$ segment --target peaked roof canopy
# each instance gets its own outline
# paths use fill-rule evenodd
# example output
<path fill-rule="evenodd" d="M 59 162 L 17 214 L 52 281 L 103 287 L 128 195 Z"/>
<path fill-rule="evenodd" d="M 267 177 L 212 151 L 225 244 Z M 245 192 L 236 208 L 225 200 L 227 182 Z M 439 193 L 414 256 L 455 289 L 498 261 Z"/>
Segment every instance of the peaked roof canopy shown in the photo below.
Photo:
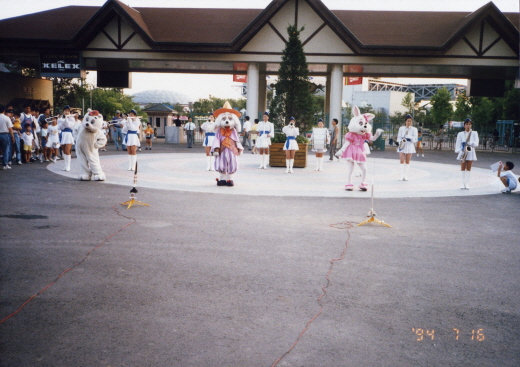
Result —
<path fill-rule="evenodd" d="M 37 47 L 41 49 L 60 47 L 74 49 L 85 48 L 116 14 L 126 20 L 152 49 L 192 52 L 237 52 L 290 0 L 274 0 L 264 9 L 132 8 L 117 0 L 108 0 L 102 7 L 70 6 L 0 21 L 0 46 L 9 45 Z M 487 18 L 504 41 L 518 53 L 519 35 L 518 29 L 519 15 L 515 13 L 503 13 L 491 2 L 472 13 L 454 12 L 357 11 L 343 10 L 330 10 L 319 0 L 305 0 L 345 43 L 358 54 L 392 53 L 396 50 L 410 49 L 423 54 L 436 53 L 445 49 L 461 38 L 470 25 Z"/>

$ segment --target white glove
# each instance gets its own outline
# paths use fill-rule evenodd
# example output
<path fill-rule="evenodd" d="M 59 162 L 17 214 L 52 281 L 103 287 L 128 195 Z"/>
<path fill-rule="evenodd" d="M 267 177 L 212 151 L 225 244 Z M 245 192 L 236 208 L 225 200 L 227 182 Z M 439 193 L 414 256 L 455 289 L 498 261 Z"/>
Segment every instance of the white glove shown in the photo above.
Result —
<path fill-rule="evenodd" d="M 218 151 L 214 151 L 213 154 L 213 156 L 216 156 L 214 157 L 219 156 L 219 152 Z"/>

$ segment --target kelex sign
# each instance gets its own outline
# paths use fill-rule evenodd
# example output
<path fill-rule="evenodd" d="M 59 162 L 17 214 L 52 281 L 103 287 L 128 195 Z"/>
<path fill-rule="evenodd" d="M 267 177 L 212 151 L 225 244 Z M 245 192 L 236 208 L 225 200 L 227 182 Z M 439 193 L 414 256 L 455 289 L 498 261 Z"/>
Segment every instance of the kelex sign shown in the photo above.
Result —
<path fill-rule="evenodd" d="M 54 77 L 77 78 L 82 78 L 80 53 L 54 53 L 52 54 L 40 54 L 40 74 L 44 77 Z"/>

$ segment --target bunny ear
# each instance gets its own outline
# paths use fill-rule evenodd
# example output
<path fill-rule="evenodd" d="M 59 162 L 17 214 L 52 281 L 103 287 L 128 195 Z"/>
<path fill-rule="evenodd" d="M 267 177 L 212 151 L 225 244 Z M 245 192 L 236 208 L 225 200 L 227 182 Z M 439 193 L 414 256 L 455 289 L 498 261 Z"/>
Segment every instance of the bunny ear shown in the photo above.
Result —
<path fill-rule="evenodd" d="M 367 113 L 363 114 L 363 115 L 367 121 L 369 121 L 375 118 L 375 115 L 370 113 Z"/>
<path fill-rule="evenodd" d="M 354 105 L 353 108 L 353 113 L 355 117 L 356 115 L 356 117 L 360 115 L 361 114 L 359 109 L 358 106 Z"/>

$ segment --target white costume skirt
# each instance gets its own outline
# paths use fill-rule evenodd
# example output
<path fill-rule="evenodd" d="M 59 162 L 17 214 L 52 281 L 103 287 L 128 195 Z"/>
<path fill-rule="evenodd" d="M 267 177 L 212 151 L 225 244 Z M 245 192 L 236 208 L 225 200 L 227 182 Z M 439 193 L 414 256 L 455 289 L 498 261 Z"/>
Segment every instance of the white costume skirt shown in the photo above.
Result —
<path fill-rule="evenodd" d="M 127 133 L 125 138 L 124 145 L 127 146 L 136 146 L 140 147 L 140 143 L 139 136 L 138 134 L 129 134 Z"/>
<path fill-rule="evenodd" d="M 68 144 L 75 144 L 74 138 L 72 132 L 68 132 L 64 131 L 62 133 L 60 144 L 61 142 L 61 145 Z"/>
<path fill-rule="evenodd" d="M 472 146 L 472 150 L 467 154 L 466 161 L 475 161 L 477 160 L 475 148 L 473 147 Z M 461 159 L 463 152 L 464 151 L 462 151 L 458 153 L 457 160 L 461 160 Z"/>
<path fill-rule="evenodd" d="M 293 139 L 286 141 L 284 144 L 283 150 L 299 150 L 298 143 Z"/>
<path fill-rule="evenodd" d="M 414 143 L 410 142 L 406 142 L 404 147 L 403 150 L 400 150 L 398 147 L 397 152 L 400 153 L 408 154 L 412 154 L 416 153 L 416 152 L 415 148 Z"/>
<path fill-rule="evenodd" d="M 268 135 L 262 135 L 258 137 L 256 141 L 256 147 L 259 148 L 269 148 L 269 147 L 271 144 L 271 139 L 266 136 Z"/>
<path fill-rule="evenodd" d="M 214 135 L 210 136 L 206 135 L 209 133 L 206 133 L 205 136 L 202 147 L 203 145 L 204 147 L 208 146 L 211 147 L 213 143 L 215 137 L 215 133 L 211 133 Z"/>

